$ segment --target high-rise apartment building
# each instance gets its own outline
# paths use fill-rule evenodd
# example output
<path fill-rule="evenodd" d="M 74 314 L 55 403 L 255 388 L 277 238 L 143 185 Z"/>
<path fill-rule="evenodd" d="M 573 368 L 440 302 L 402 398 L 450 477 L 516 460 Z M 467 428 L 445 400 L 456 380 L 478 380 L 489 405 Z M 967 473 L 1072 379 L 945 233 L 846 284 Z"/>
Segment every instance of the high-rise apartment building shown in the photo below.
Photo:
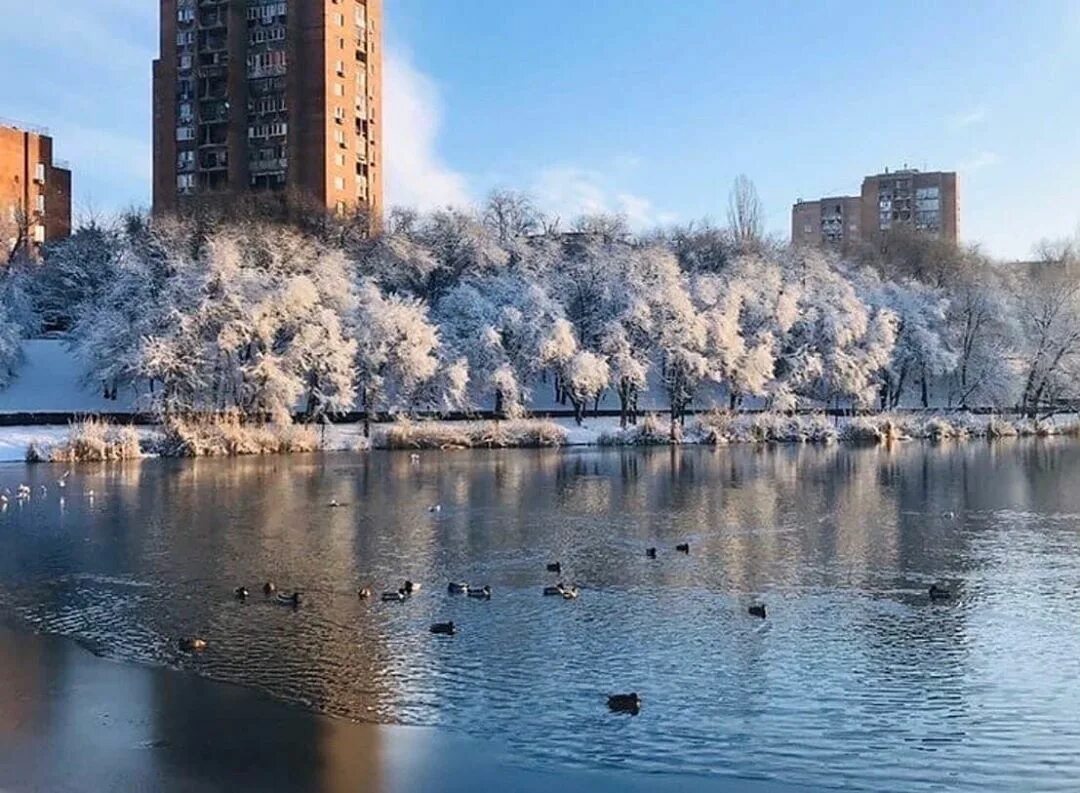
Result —
<path fill-rule="evenodd" d="M 959 210 L 957 176 L 955 172 L 924 172 L 906 168 L 901 170 L 865 177 L 860 196 L 844 196 L 797 202 L 792 209 L 792 242 L 797 245 L 820 245 L 844 248 L 854 243 L 870 242 L 892 228 L 907 226 L 955 243 L 958 239 L 958 224 Z"/>
<path fill-rule="evenodd" d="M 53 159 L 53 141 L 46 130 L 0 121 L 0 245 L 0 263 L 7 254 L 18 248 L 34 254 L 43 243 L 68 236 L 71 230 L 71 173 L 69 167 Z"/>
<path fill-rule="evenodd" d="M 154 208 L 158 213 L 175 210 L 191 197 L 230 196 L 249 191 L 286 191 L 341 214 L 364 208 L 377 223 L 382 211 L 382 73 L 381 62 L 382 0 L 161 0 L 160 58 L 154 62 Z"/>

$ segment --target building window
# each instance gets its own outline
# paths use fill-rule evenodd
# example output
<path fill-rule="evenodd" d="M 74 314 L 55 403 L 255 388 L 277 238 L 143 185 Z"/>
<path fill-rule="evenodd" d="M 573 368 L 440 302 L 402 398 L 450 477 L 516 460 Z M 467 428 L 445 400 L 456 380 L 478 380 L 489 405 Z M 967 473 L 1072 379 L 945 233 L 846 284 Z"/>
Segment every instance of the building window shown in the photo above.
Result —
<path fill-rule="evenodd" d="M 177 186 L 179 190 L 184 191 L 191 190 L 194 186 L 194 182 L 195 178 L 194 174 L 180 174 L 177 178 Z"/>
<path fill-rule="evenodd" d="M 39 194 L 36 198 L 36 211 L 40 214 L 44 214 L 46 207 L 46 198 L 44 194 Z"/>
<path fill-rule="evenodd" d="M 195 131 L 193 126 L 182 126 L 176 128 L 176 141 L 190 141 L 195 139 Z"/>
<path fill-rule="evenodd" d="M 35 181 L 41 184 L 44 184 L 46 180 L 46 165 L 43 163 L 37 163 L 35 169 Z"/>
<path fill-rule="evenodd" d="M 345 189 L 345 181 L 344 177 L 339 176 L 334 178 L 334 185 L 335 189 L 341 191 Z"/>

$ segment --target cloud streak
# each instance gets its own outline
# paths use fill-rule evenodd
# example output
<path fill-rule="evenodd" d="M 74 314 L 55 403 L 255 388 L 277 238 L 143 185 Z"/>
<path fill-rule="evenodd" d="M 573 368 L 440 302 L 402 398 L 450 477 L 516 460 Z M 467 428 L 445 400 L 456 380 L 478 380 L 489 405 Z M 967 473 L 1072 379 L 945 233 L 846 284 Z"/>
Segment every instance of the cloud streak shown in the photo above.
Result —
<path fill-rule="evenodd" d="M 609 177 L 597 170 L 570 165 L 548 167 L 539 172 L 530 190 L 541 209 L 566 221 L 571 220 L 582 215 L 603 214 L 615 214 L 623 216 L 634 229 L 643 230 L 672 220 L 669 214 L 658 211 L 648 198 L 618 188 Z"/>
<path fill-rule="evenodd" d="M 956 132 L 965 130 L 973 126 L 981 124 L 987 120 L 988 112 L 985 107 L 980 106 L 963 112 L 951 115 L 946 118 L 946 127 L 951 131 Z"/>

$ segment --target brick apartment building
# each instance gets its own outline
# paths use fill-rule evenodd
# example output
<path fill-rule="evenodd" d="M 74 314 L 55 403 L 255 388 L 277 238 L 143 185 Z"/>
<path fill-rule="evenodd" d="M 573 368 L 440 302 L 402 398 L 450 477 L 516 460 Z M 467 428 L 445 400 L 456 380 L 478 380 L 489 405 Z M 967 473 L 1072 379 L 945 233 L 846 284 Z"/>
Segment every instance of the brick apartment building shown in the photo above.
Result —
<path fill-rule="evenodd" d="M 383 210 L 382 171 L 382 0 L 161 0 L 160 57 L 153 63 L 153 202 L 156 213 L 174 210 L 188 197 L 238 194 L 247 191 L 291 191 L 340 214 L 364 208 L 377 221 Z"/>
<path fill-rule="evenodd" d="M 812 201 L 798 201 L 792 209 L 792 242 L 796 245 L 830 246 L 843 248 L 856 243 L 871 242 L 882 233 L 897 226 L 908 226 L 955 243 L 958 239 L 958 188 L 956 172 L 924 172 L 906 169 L 869 176 L 864 179 L 860 196 L 827 197 Z"/>
<path fill-rule="evenodd" d="M 16 248 L 36 253 L 45 242 L 66 237 L 71 233 L 71 170 L 53 158 L 53 141 L 46 130 L 0 121 L 0 241 L 4 246 L 0 253 L 0 263 Z"/>

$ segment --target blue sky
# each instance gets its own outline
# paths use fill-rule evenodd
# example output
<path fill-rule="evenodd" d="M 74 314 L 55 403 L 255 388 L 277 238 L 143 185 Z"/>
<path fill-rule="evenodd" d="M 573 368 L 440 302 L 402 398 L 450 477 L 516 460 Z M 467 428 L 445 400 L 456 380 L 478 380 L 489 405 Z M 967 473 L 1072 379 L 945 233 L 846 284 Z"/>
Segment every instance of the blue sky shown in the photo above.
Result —
<path fill-rule="evenodd" d="M 727 190 L 735 175 L 746 172 L 759 185 L 770 229 L 786 235 L 793 200 L 858 190 L 861 177 L 890 165 L 959 170 L 961 174 L 961 235 L 1001 257 L 1025 257 L 1039 238 L 1072 235 L 1080 221 L 1080 7 L 1074 0 L 908 2 L 904 3 L 682 0 L 387 0 L 387 158 L 390 200 L 429 206 L 480 199 L 495 185 L 530 190 L 544 207 L 567 219 L 581 210 L 622 210 L 638 225 L 723 217 Z M 52 127 L 59 151 L 75 168 L 77 211 L 103 213 L 149 201 L 149 63 L 156 49 L 156 4 L 154 0 L 0 0 L 0 115 Z"/>

